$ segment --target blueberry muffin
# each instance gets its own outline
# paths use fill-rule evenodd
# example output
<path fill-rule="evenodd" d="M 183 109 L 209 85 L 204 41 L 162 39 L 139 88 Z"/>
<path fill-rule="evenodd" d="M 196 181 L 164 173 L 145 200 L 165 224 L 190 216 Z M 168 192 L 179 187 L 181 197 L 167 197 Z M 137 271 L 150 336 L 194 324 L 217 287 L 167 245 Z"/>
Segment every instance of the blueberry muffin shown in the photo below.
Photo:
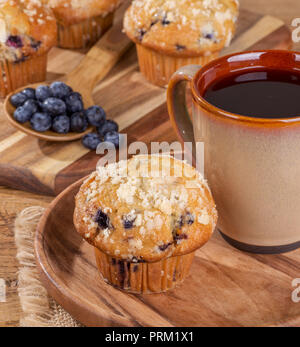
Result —
<path fill-rule="evenodd" d="M 165 291 L 172 288 L 182 281 L 187 276 L 196 250 L 206 243 L 210 237 L 216 225 L 217 214 L 212 196 L 206 182 L 194 168 L 183 162 L 167 156 L 148 156 L 140 155 L 127 161 L 123 161 L 98 168 L 82 185 L 76 197 L 76 204 L 74 214 L 74 225 L 81 236 L 95 247 L 96 261 L 104 280 L 121 289 L 136 293 L 156 293 Z"/>
<path fill-rule="evenodd" d="M 41 1 L 37 0 L 10 0 L 0 2 L 0 60 L 1 64 L 0 87 L 0 96 L 4 97 L 9 93 L 22 86 L 31 83 L 39 82 L 45 80 L 46 76 L 47 54 L 50 49 L 56 44 L 57 31 L 56 22 L 51 10 L 42 5 Z"/>
<path fill-rule="evenodd" d="M 58 46 L 65 48 L 84 48 L 94 44 L 111 25 L 112 25 L 114 12 L 123 0 L 46 0 L 54 12 L 58 23 Z"/>
<path fill-rule="evenodd" d="M 160 86 L 165 86 L 174 72 L 184 65 L 193 64 L 198 64 L 202 65 L 217 57 L 222 48 L 229 45 L 235 30 L 235 24 L 238 13 L 238 0 L 133 0 L 132 4 L 125 14 L 124 23 L 124 29 L 126 33 L 136 44 L 140 67 L 141 71 L 150 82 Z"/>

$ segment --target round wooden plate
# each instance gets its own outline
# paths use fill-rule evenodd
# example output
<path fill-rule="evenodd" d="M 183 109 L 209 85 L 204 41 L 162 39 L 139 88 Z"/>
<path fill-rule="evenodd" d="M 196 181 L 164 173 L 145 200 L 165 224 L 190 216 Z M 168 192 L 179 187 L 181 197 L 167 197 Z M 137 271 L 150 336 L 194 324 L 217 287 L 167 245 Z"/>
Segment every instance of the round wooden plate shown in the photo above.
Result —
<path fill-rule="evenodd" d="M 42 217 L 38 225 L 35 240 L 35 250 L 37 265 L 41 275 L 41 279 L 51 296 L 75 318 L 86 326 L 142 326 L 149 325 L 170 326 L 170 323 L 150 308 L 146 306 L 136 297 L 120 291 L 105 283 L 100 276 L 95 263 L 93 247 L 84 241 L 75 230 L 73 224 L 74 198 L 84 179 L 81 179 L 62 192 L 50 205 Z"/>
<path fill-rule="evenodd" d="M 55 133 L 54 131 L 38 132 L 32 129 L 29 122 L 22 124 L 18 122 L 14 119 L 13 115 L 15 108 L 10 102 L 10 98 L 12 95 L 17 93 L 25 88 L 35 88 L 41 84 L 46 85 L 49 83 L 44 83 L 39 83 L 30 85 L 20 88 L 9 94 L 6 98 L 4 102 L 4 113 L 7 119 L 14 127 L 23 132 L 29 135 L 34 136 L 43 140 L 49 141 L 64 142 L 77 140 L 81 138 L 86 134 L 92 131 L 93 127 L 89 126 L 84 132 L 80 133 L 69 132 L 68 134 L 63 134 Z"/>
<path fill-rule="evenodd" d="M 42 217 L 38 226 L 35 241 L 36 258 L 42 281 L 51 296 L 79 321 L 87 326 L 246 326 L 277 325 L 282 323 L 288 325 L 296 324 L 300 316 L 300 307 L 291 300 L 291 283 L 300 264 L 296 261 L 299 250 L 289 254 L 292 259 L 284 261 L 286 255 L 274 256 L 254 255 L 238 251 L 227 244 L 218 233 L 214 233 L 213 238 L 202 248 L 198 250 L 189 276 L 182 285 L 166 293 L 145 295 L 133 295 L 118 290 L 103 281 L 98 272 L 95 261 L 93 247 L 81 239 L 75 230 L 72 222 L 74 206 L 74 198 L 82 182 L 82 179 L 64 190 L 51 204 Z M 293 273 L 291 263 L 295 269 Z"/>

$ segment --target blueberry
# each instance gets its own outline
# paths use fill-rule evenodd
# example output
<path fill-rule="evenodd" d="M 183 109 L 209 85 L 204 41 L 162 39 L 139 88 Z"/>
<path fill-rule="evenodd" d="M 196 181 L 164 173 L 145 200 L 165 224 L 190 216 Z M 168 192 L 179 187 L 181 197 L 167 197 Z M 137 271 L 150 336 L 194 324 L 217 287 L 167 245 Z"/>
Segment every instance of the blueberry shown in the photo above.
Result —
<path fill-rule="evenodd" d="M 58 115 L 65 114 L 66 112 L 66 104 L 60 99 L 52 97 L 50 97 L 43 102 L 42 107 L 44 112 L 52 114 L 53 116 Z"/>
<path fill-rule="evenodd" d="M 162 20 L 162 25 L 165 26 L 169 25 L 171 22 L 169 20 L 165 19 Z"/>
<path fill-rule="evenodd" d="M 41 45 L 43 43 L 40 41 L 38 41 L 31 37 L 30 40 L 30 44 L 33 49 L 37 51 Z"/>
<path fill-rule="evenodd" d="M 117 149 L 119 146 L 119 133 L 116 131 L 111 131 L 107 133 L 106 133 L 104 137 L 104 141 L 107 142 L 112 143 Z"/>
<path fill-rule="evenodd" d="M 65 98 L 65 102 L 67 107 L 67 111 L 71 114 L 83 111 L 84 108 L 82 98 L 80 94 L 76 92 L 72 92 Z"/>
<path fill-rule="evenodd" d="M 14 113 L 14 118 L 17 122 L 21 123 L 25 123 L 31 119 L 32 113 L 27 109 L 23 106 L 21 106 L 17 108 Z"/>
<path fill-rule="evenodd" d="M 184 233 L 179 234 L 177 233 L 176 233 L 173 238 L 174 238 L 174 242 L 175 240 L 177 244 L 179 242 L 177 241 L 184 240 L 188 239 L 188 235 Z"/>
<path fill-rule="evenodd" d="M 133 228 L 133 221 L 127 220 L 125 220 L 124 219 L 123 224 L 124 229 L 129 229 Z"/>
<path fill-rule="evenodd" d="M 40 101 L 42 102 L 47 99 L 51 97 L 52 97 L 52 92 L 50 88 L 48 86 L 44 85 L 41 85 L 37 87 L 35 93 L 36 91 L 36 98 Z"/>
<path fill-rule="evenodd" d="M 80 133 L 85 131 L 86 130 L 88 126 L 88 122 L 83 112 L 77 112 L 79 113 L 75 113 L 71 116 L 70 123 L 71 131 Z"/>
<path fill-rule="evenodd" d="M 28 100 L 24 103 L 23 108 L 27 110 L 26 111 L 32 115 L 33 114 L 37 112 L 39 107 L 38 108 L 38 103 L 37 101 L 33 99 L 30 99 Z"/>
<path fill-rule="evenodd" d="M 194 223 L 194 216 L 189 212 L 187 212 L 185 218 L 185 220 L 186 224 L 191 225 Z"/>
<path fill-rule="evenodd" d="M 16 107 L 22 106 L 28 98 L 26 95 L 20 92 L 21 93 L 17 93 L 11 96 L 10 101 L 13 106 Z"/>
<path fill-rule="evenodd" d="M 94 218 L 94 220 L 98 225 L 101 229 L 106 229 L 110 227 L 111 227 L 110 219 L 109 219 L 108 215 L 103 212 L 103 211 L 99 209 L 96 214 Z"/>
<path fill-rule="evenodd" d="M 106 120 L 106 122 L 104 123 L 99 127 L 97 129 L 98 132 L 101 137 L 104 137 L 107 132 L 118 131 L 119 129 L 118 124 L 112 120 Z"/>
<path fill-rule="evenodd" d="M 124 229 L 129 229 L 133 228 L 134 221 L 136 220 L 136 217 L 129 214 L 130 215 L 126 215 L 122 217 L 123 225 Z"/>
<path fill-rule="evenodd" d="M 56 116 L 53 120 L 52 129 L 53 131 L 61 134 L 65 134 L 69 132 L 70 130 L 70 119 L 68 116 L 64 115 L 58 115 L 60 116 Z"/>
<path fill-rule="evenodd" d="M 146 30 L 142 29 L 138 29 L 138 35 L 137 36 L 139 37 L 137 37 L 139 41 L 142 41 L 145 34 L 146 34 Z"/>
<path fill-rule="evenodd" d="M 24 94 L 27 98 L 28 99 L 35 99 L 36 97 L 35 93 L 35 89 L 31 88 L 27 88 L 23 90 L 22 89 L 21 94 Z"/>
<path fill-rule="evenodd" d="M 93 150 L 95 150 L 97 147 L 102 141 L 100 137 L 97 133 L 90 133 L 86 135 L 85 135 L 82 140 L 82 144 L 87 148 Z"/>
<path fill-rule="evenodd" d="M 31 127 L 35 130 L 39 132 L 43 132 L 48 130 L 51 128 L 52 124 L 52 117 L 49 115 L 50 114 L 37 112 L 38 113 L 33 114 L 33 115 L 30 120 Z"/>
<path fill-rule="evenodd" d="M 185 217 L 183 216 L 179 216 L 181 217 L 177 220 L 175 225 L 177 229 L 180 229 L 184 226 L 185 222 Z"/>
<path fill-rule="evenodd" d="M 71 87 L 62 82 L 56 81 L 58 82 L 53 82 L 50 86 L 50 88 L 54 97 L 58 98 L 63 99 L 69 95 L 72 91 Z"/>
<path fill-rule="evenodd" d="M 204 38 L 212 41 L 215 43 L 218 42 L 217 38 L 215 34 L 215 32 L 206 32 L 208 31 L 204 32 L 203 31 L 202 35 Z"/>
<path fill-rule="evenodd" d="M 7 46 L 15 48 L 19 48 L 23 47 L 23 43 L 21 37 L 16 35 L 10 35 L 7 40 L 6 43 Z"/>
<path fill-rule="evenodd" d="M 102 107 L 98 106 L 95 105 L 88 108 L 85 112 L 87 118 L 89 123 L 94 126 L 99 127 L 105 122 L 106 116 L 104 109 Z"/>
<path fill-rule="evenodd" d="M 167 244 L 163 244 L 159 246 L 160 251 L 165 251 L 168 247 L 172 245 L 172 243 L 165 243 Z"/>
<path fill-rule="evenodd" d="M 187 48 L 186 47 L 186 46 L 178 44 L 176 44 L 176 49 L 177 51 L 181 51 Z"/>
<path fill-rule="evenodd" d="M 211 33 L 206 33 L 205 35 L 204 33 L 204 38 L 212 40 L 213 38 L 213 34 Z"/>
<path fill-rule="evenodd" d="M 165 15 L 161 22 L 163 26 L 166 26 L 170 24 L 171 23 L 167 18 L 167 14 L 165 14 Z"/>

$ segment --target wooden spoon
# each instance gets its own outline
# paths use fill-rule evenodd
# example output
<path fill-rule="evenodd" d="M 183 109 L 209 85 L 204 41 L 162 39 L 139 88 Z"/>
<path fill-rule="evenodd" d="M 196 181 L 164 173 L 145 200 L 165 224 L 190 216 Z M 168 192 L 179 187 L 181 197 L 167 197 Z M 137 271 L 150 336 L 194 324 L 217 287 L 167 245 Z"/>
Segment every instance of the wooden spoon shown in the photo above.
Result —
<path fill-rule="evenodd" d="M 95 104 L 92 95 L 95 85 L 104 78 L 121 57 L 130 47 L 132 43 L 122 31 L 122 19 L 120 19 L 91 49 L 85 56 L 78 66 L 71 72 L 60 79 L 68 85 L 75 91 L 80 93 L 83 97 L 84 107 L 87 108 Z M 41 84 L 50 84 L 46 82 L 24 86 L 15 91 L 7 96 L 4 102 L 4 113 L 9 122 L 16 128 L 21 131 L 44 140 L 53 141 L 72 141 L 80 138 L 91 131 L 92 127 L 89 127 L 85 132 L 79 133 L 58 134 L 52 131 L 48 131 L 41 133 L 36 131 L 31 128 L 29 122 L 23 124 L 19 123 L 14 119 L 13 115 L 15 108 L 10 102 L 10 97 L 14 94 L 28 87 L 35 88 Z"/>

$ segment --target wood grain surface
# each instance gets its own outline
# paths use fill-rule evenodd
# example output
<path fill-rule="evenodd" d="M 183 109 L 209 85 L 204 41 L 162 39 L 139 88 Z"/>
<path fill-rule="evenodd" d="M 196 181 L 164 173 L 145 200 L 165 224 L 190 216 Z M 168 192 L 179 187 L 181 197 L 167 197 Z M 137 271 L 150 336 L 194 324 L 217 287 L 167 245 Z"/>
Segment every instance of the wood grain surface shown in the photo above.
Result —
<path fill-rule="evenodd" d="M 13 227 L 15 216 L 24 208 L 28 206 L 39 205 L 46 206 L 53 198 L 30 193 L 16 191 L 8 188 L 0 187 L 0 278 L 5 280 L 7 293 L 6 302 L 0 304 L 0 326 L 18 326 L 21 312 L 21 309 L 17 292 L 17 277 L 18 263 L 15 257 L 16 251 L 14 240 Z M 254 0 L 240 0 L 242 10 L 243 9 L 267 15 L 275 16 L 283 20 L 288 27 L 295 17 L 299 17 L 300 9 L 300 2 L 297 0 L 274 0 L 270 1 Z M 67 59 L 63 61 L 60 57 L 64 55 L 64 51 L 56 49 L 51 54 L 49 69 L 49 78 L 54 79 L 75 68 L 83 57 L 76 52 L 69 52 Z M 294 258 L 300 263 L 300 254 L 287 254 L 279 256 L 254 256 L 261 262 L 258 264 L 263 263 L 271 269 L 276 269 L 275 278 L 278 274 L 288 272 L 290 267 L 294 270 L 292 275 L 296 278 L 300 278 L 300 270 L 299 266 L 287 265 L 292 263 Z M 173 133 L 169 134 L 167 124 L 163 122 L 162 129 L 163 136 L 172 139 Z M 84 160 L 78 167 L 79 175 L 81 170 L 83 175 L 85 162 Z M 300 326 L 300 322 L 296 320 L 290 325 L 296 326 Z M 300 50 L 300 43 L 294 45 L 293 49 Z M 61 179 L 67 179 L 68 174 L 67 169 Z M 147 134 L 143 133 L 142 139 L 147 139 Z M 9 146 L 11 141 L 9 141 L 3 146 Z M 272 294 L 272 286 L 267 289 Z M 138 125 L 134 129 L 140 129 Z M 273 310 L 278 309 L 274 305 Z M 14 172 L 12 169 L 11 173 L 13 176 Z M 12 131 L 8 129 L 8 134 Z M 156 136 L 152 132 L 151 136 Z"/>
<path fill-rule="evenodd" d="M 87 326 L 157 326 L 161 327 L 206 326 L 267 326 L 276 325 L 280 322 L 288 325 L 297 320 L 300 324 L 300 306 L 291 300 L 292 290 L 292 280 L 299 275 L 300 263 L 300 249 L 285 255 L 268 256 L 243 253 L 233 248 L 223 241 L 219 234 L 215 232 L 212 239 L 202 248 L 197 251 L 190 273 L 183 283 L 176 288 L 165 293 L 157 294 L 133 295 L 116 289 L 107 283 L 100 277 L 95 261 L 93 246 L 82 240 L 73 225 L 73 216 L 75 197 L 82 182 L 82 179 L 69 187 L 53 201 L 41 219 L 36 233 L 35 246 L 37 262 L 44 285 L 51 296 L 79 321 Z M 125 275 L 120 271 L 119 276 Z"/>
<path fill-rule="evenodd" d="M 95 169 L 94 162 L 97 156 L 94 151 L 92 156 L 88 150 L 81 145 L 80 141 L 74 141 L 70 143 L 52 143 L 21 134 L 8 124 L 4 123 L 0 130 L 0 184 L 10 187 L 39 193 L 56 195 L 80 177 L 84 176 Z M 165 103 L 165 89 L 151 85 L 145 80 L 138 70 L 135 48 L 133 47 L 114 68 L 104 81 L 94 88 L 94 100 L 106 110 L 108 117 L 118 122 L 121 130 L 129 136 L 136 136 L 131 126 L 136 122 L 155 110 L 154 114 L 160 115 L 159 107 Z M 262 16 L 243 9 L 240 13 L 236 36 L 231 46 L 225 50 L 222 54 L 249 49 L 263 48 L 289 48 L 291 41 L 291 35 L 283 21 L 270 15 Z M 116 50 L 116 54 L 111 53 L 111 39 L 106 42 L 105 49 L 100 49 L 96 47 L 85 57 L 80 53 L 55 48 L 51 51 L 49 62 L 49 71 L 52 77 L 61 78 L 61 73 L 69 73 L 70 54 L 79 65 L 67 78 L 76 89 L 76 83 L 80 91 L 84 92 L 85 98 L 89 98 L 91 91 L 88 85 L 93 86 L 95 81 L 91 81 L 84 73 L 92 75 L 94 63 L 99 63 L 99 58 L 102 53 L 104 67 L 108 64 L 107 60 L 108 52 L 111 60 L 113 55 L 116 60 L 129 44 L 122 36 L 116 38 L 121 42 L 122 50 Z M 157 134 L 160 130 L 161 123 L 158 118 L 158 123 L 152 123 Z M 166 139 L 162 135 L 158 140 L 162 141 Z M 76 75 L 80 76 L 76 82 Z M 96 58 L 94 52 L 98 52 Z M 91 61 L 90 67 L 87 62 Z"/>

